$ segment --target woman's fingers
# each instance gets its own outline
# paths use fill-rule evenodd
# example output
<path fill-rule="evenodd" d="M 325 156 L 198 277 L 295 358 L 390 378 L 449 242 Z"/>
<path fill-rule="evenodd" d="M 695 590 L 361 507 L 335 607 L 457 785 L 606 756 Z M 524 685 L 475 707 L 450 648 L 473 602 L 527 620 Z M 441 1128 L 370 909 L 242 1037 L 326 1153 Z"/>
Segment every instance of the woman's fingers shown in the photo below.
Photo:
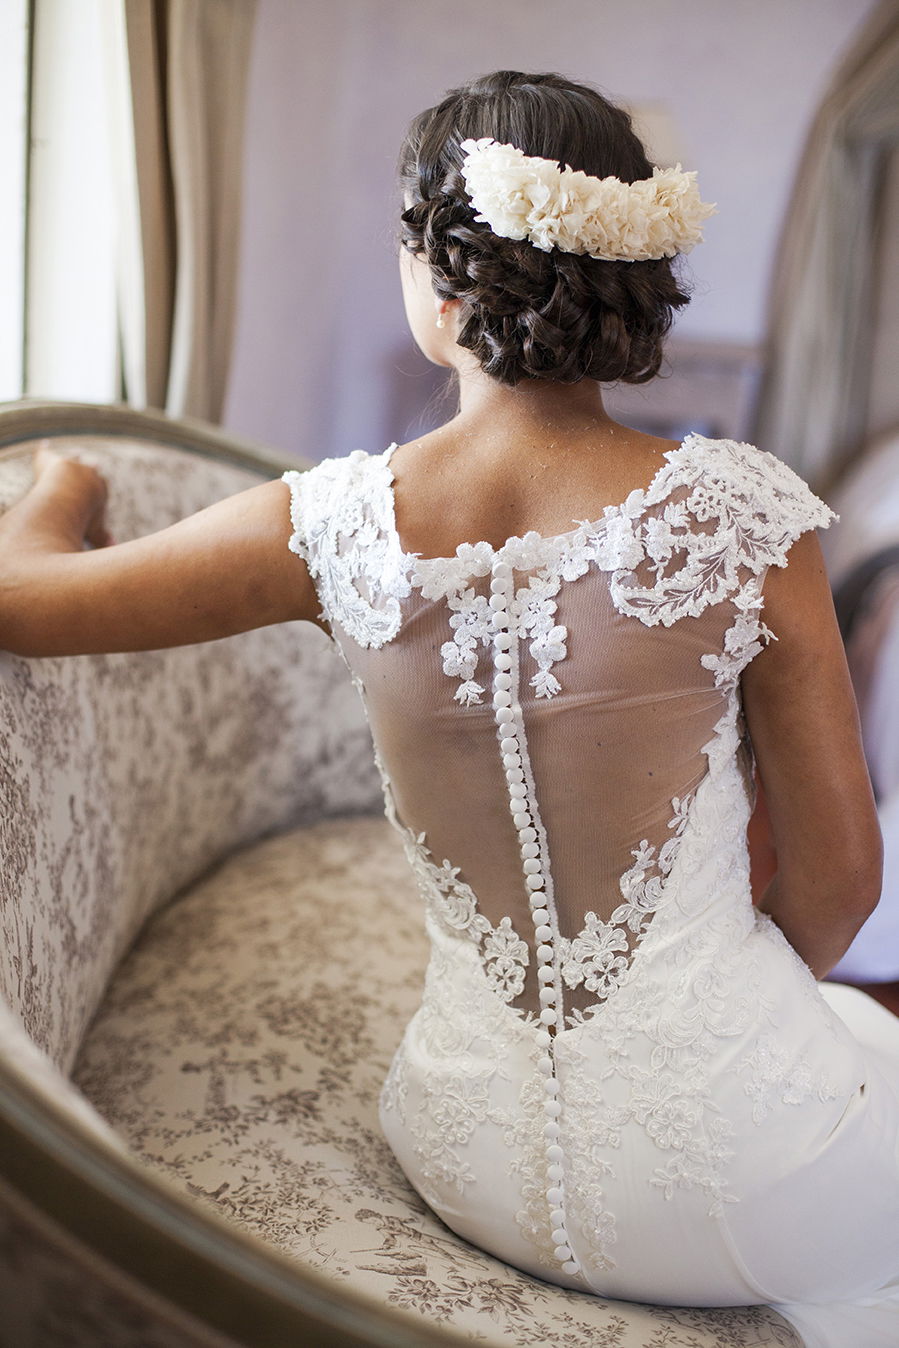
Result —
<path fill-rule="evenodd" d="M 45 481 L 51 490 L 55 490 L 58 482 L 59 490 L 74 495 L 85 513 L 84 538 L 92 547 L 107 547 L 114 541 L 105 526 L 105 511 L 109 488 L 105 479 L 96 469 L 74 457 L 67 457 L 50 448 L 50 441 L 45 439 L 35 450 L 33 464 L 36 483 Z"/>

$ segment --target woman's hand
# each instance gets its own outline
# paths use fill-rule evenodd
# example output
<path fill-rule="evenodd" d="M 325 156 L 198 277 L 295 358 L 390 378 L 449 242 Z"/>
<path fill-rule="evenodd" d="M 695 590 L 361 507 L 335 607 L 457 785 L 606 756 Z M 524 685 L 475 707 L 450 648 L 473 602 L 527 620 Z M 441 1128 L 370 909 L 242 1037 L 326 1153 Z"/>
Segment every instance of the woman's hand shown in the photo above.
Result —
<path fill-rule="evenodd" d="M 35 452 L 33 465 L 35 478 L 35 487 L 39 484 L 68 503 L 73 513 L 73 522 L 83 515 L 81 530 L 82 539 L 95 548 L 110 546 L 114 541 L 105 526 L 105 513 L 108 496 L 107 481 L 95 469 L 77 459 L 61 456 L 50 449 L 48 441 L 43 441 Z"/>

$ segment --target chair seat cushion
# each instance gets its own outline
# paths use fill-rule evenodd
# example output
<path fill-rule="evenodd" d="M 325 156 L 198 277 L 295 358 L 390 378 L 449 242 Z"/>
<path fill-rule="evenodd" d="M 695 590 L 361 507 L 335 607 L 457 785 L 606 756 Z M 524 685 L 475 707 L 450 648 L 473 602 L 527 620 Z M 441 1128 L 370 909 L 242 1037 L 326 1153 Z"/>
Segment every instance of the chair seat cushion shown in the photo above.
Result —
<path fill-rule="evenodd" d="M 608 1301 L 541 1282 L 475 1249 L 442 1225 L 408 1184 L 379 1130 L 378 1096 L 394 1050 L 419 999 L 427 951 L 419 902 L 397 834 L 383 818 L 358 816 L 326 820 L 261 842 L 231 857 L 152 919 L 122 964 L 81 1047 L 73 1080 L 141 1158 L 196 1198 L 282 1251 L 397 1306 L 446 1323 L 485 1344 L 585 1344 L 623 1348 L 795 1348 L 801 1341 L 783 1319 L 769 1308 L 681 1309 Z"/>

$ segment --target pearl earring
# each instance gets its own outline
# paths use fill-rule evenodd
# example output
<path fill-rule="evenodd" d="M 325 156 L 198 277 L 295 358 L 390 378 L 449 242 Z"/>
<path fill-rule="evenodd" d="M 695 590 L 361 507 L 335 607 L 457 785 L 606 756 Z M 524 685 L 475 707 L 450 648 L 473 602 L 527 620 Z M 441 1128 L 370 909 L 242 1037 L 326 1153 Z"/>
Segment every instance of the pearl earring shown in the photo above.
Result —
<path fill-rule="evenodd" d="M 438 311 L 436 319 L 436 327 L 439 329 L 443 329 L 445 326 L 445 315 L 443 310 Z"/>

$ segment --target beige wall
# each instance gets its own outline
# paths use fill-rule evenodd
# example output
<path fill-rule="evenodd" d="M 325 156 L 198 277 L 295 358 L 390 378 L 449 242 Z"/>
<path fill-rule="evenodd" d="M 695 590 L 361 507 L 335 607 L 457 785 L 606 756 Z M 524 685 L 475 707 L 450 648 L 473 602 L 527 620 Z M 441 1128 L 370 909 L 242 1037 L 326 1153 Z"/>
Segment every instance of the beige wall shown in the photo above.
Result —
<path fill-rule="evenodd" d="M 314 459 L 360 447 L 374 451 L 410 433 L 409 406 L 426 402 L 434 381 L 410 347 L 395 276 L 393 161 L 408 118 L 453 84 L 493 68 L 554 69 L 592 81 L 617 100 L 665 102 L 682 138 L 684 168 L 697 169 L 703 199 L 717 202 L 720 212 L 705 225 L 706 240 L 686 259 L 696 288 L 692 302 L 677 321 L 677 335 L 693 340 L 755 344 L 762 338 L 768 279 L 780 225 L 805 133 L 837 60 L 872 7 L 870 0 L 536 0 L 259 0 L 250 82 L 238 323 L 225 426 Z"/>

